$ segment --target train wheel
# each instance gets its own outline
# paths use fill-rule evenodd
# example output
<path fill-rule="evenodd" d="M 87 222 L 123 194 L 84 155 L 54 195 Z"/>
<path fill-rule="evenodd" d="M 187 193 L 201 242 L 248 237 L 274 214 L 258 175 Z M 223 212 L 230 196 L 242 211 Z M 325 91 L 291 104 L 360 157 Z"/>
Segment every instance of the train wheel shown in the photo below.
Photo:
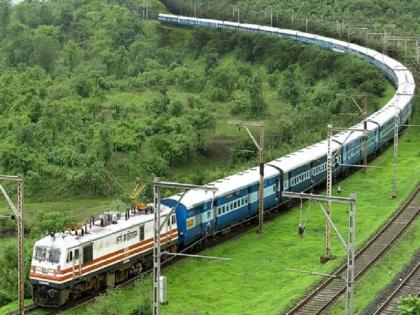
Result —
<path fill-rule="evenodd" d="M 130 269 L 130 273 L 132 276 L 136 276 L 140 275 L 143 269 L 143 266 L 141 262 L 136 262 L 136 263 L 132 265 Z"/>

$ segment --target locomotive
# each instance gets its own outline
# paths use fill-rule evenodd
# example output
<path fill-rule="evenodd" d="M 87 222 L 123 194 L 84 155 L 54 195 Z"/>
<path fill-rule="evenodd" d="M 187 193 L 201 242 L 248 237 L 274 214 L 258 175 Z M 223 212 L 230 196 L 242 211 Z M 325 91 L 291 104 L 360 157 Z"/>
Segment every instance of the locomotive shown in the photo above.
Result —
<path fill-rule="evenodd" d="M 154 221 L 153 208 L 150 204 L 145 211 L 131 209 L 121 213 L 112 211 L 101 214 L 98 221 L 92 218 L 83 226 L 79 229 L 50 234 L 35 243 L 33 253 L 30 274 L 34 302 L 42 306 L 53 307 L 58 307 L 71 300 L 77 300 L 83 293 L 92 293 L 119 283 L 131 276 L 139 275 L 143 270 L 151 267 L 152 263 L 151 250 L 153 246 L 153 227 Z M 175 214 L 167 220 L 165 227 L 161 232 L 161 238 L 162 248 L 168 251 L 176 251 L 178 242 L 178 234 Z M 171 209 L 162 204 L 161 209 L 162 221 L 167 217 Z"/>
<path fill-rule="evenodd" d="M 136 275 L 152 265 L 153 225 L 153 209 L 150 205 L 147 212 L 139 212 L 134 209 L 128 210 L 124 213 L 111 212 L 105 213 L 97 220 L 91 219 L 84 227 L 68 232 L 53 233 L 36 242 L 34 248 L 30 276 L 32 284 L 34 302 L 44 306 L 58 307 L 72 299 L 76 299 L 86 292 L 93 292 L 123 281 L 132 275 Z M 166 228 L 162 232 L 161 237 L 162 247 L 175 252 L 178 247 L 187 247 L 198 239 L 217 232 L 239 223 L 257 214 L 258 210 L 259 168 L 255 167 L 210 183 L 219 190 L 215 194 L 200 190 L 192 190 L 187 192 L 179 203 L 180 194 L 163 199 L 161 207 L 163 219 L 169 214 L 170 208 L 176 206 L 175 215 L 171 215 Z M 396 122 L 400 132 L 413 111 L 415 85 L 412 73 L 403 65 L 394 59 L 368 48 L 334 39 L 302 32 L 271 27 L 223 21 L 159 14 L 160 23 L 188 27 L 200 27 L 233 30 L 266 34 L 278 38 L 316 45 L 336 52 L 353 54 L 375 65 L 389 78 L 396 88 L 396 93 L 384 107 L 367 118 L 367 154 L 371 157 L 383 149 L 393 138 Z M 282 195 L 282 191 L 303 192 L 326 181 L 327 141 L 325 140 L 266 163 L 264 167 L 264 207 L 268 209 L 286 202 Z M 333 136 L 332 151 L 335 157 L 334 170 L 335 175 L 345 174 L 349 169 L 348 165 L 356 164 L 362 161 L 364 154 L 364 133 L 345 131 Z M 355 129 L 364 129 L 363 123 L 351 127 Z"/>

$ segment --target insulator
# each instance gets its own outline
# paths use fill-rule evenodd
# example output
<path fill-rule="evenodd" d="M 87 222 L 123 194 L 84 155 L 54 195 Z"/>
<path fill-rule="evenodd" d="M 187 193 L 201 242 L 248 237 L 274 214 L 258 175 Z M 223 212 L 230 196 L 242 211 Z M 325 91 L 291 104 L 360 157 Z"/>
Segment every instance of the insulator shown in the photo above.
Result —
<path fill-rule="evenodd" d="M 301 224 L 299 224 L 298 230 L 299 236 L 303 236 L 305 230 L 305 226 Z"/>

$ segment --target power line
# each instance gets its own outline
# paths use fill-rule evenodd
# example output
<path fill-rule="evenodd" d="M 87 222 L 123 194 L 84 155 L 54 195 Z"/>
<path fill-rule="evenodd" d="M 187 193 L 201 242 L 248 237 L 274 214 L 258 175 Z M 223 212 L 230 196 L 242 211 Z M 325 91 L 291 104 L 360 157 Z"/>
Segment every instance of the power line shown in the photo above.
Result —
<path fill-rule="evenodd" d="M 346 315 L 353 315 L 354 284 L 355 260 L 355 243 L 356 221 L 356 195 L 352 194 L 348 197 L 340 197 L 329 195 L 330 196 L 302 193 L 298 193 L 286 191 L 282 191 L 282 197 L 289 198 L 311 200 L 317 202 L 321 209 L 325 217 L 335 232 L 341 243 L 345 249 L 347 254 L 347 264 L 346 287 Z M 332 203 L 334 202 L 348 204 L 349 206 L 348 241 L 346 242 L 332 220 L 328 210 L 324 209 L 320 202 L 325 202 Z M 326 276 L 331 276 L 333 275 L 324 274 Z M 318 275 L 322 273 L 314 273 Z"/>

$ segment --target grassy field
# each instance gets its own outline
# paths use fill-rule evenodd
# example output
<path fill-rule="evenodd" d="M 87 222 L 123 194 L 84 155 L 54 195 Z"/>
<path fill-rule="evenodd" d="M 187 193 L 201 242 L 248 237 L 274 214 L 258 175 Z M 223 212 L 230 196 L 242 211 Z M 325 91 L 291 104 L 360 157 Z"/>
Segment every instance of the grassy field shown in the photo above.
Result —
<path fill-rule="evenodd" d="M 380 292 L 380 291 L 388 286 L 394 278 L 404 267 L 411 259 L 418 248 L 412 244 L 419 244 L 420 238 L 419 232 L 420 226 L 420 221 L 418 218 L 416 221 L 399 241 L 396 246 L 392 248 L 388 254 L 383 257 L 377 266 L 364 275 L 362 279 L 357 285 L 355 290 L 354 313 L 357 314 L 363 314 L 364 309 L 368 306 L 369 302 L 373 300 Z M 330 310 L 329 314 L 334 315 L 344 314 L 345 306 L 345 299 L 340 299 Z"/>
<path fill-rule="evenodd" d="M 302 239 L 297 236 L 297 227 L 299 219 L 299 207 L 284 212 L 276 219 L 266 223 L 264 236 L 256 235 L 256 228 L 218 246 L 205 251 L 204 254 L 228 257 L 232 260 L 226 262 L 191 259 L 186 259 L 164 270 L 163 274 L 168 277 L 168 290 L 169 304 L 162 306 L 163 314 L 278 314 L 285 310 L 306 291 L 320 280 L 320 276 L 307 276 L 285 271 L 285 267 L 322 272 L 330 272 L 344 261 L 345 257 L 337 239 L 333 240 L 333 251 L 339 258 L 325 265 L 319 265 L 319 258 L 323 249 L 323 230 L 324 220 L 320 210 L 314 205 L 310 205 L 307 229 Z M 343 196 L 352 193 L 357 193 L 357 243 L 359 247 L 383 223 L 395 209 L 410 193 L 420 178 L 420 131 L 413 128 L 406 131 L 401 138 L 399 156 L 398 198 L 390 199 L 392 172 L 392 148 L 388 150 L 370 164 L 384 168 L 369 169 L 365 175 L 359 172 L 340 182 Z M 150 297 L 150 277 L 132 287 L 114 292 L 109 296 L 100 297 L 96 303 L 74 311 L 68 314 L 93 314 L 92 307 L 97 311 L 100 304 L 115 304 L 115 309 L 108 309 L 107 314 L 126 314 Z M 347 231 L 347 208 L 336 206 L 333 211 L 333 219 L 342 233 Z M 420 116 L 417 112 L 413 123 L 420 122 Z M 304 204 L 305 212 L 309 205 Z M 121 305 L 120 300 L 126 301 Z"/>

